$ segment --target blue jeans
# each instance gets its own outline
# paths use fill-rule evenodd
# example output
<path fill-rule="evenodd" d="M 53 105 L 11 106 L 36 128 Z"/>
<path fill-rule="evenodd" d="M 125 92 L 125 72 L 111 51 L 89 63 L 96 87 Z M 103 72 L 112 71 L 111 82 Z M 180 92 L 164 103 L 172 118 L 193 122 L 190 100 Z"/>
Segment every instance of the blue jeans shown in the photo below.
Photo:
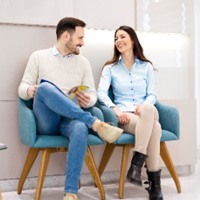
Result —
<path fill-rule="evenodd" d="M 60 133 L 65 136 L 68 137 L 69 141 L 67 161 L 66 168 L 66 173 L 65 192 L 68 192 L 76 194 L 78 191 L 78 184 L 86 151 L 89 129 L 92 125 L 96 119 L 96 117 L 92 116 L 91 113 L 84 111 L 52 84 L 46 82 L 42 82 L 39 86 L 36 93 L 34 98 L 33 109 L 36 119 L 37 129 L 40 134 L 51 135 L 57 135 Z"/>

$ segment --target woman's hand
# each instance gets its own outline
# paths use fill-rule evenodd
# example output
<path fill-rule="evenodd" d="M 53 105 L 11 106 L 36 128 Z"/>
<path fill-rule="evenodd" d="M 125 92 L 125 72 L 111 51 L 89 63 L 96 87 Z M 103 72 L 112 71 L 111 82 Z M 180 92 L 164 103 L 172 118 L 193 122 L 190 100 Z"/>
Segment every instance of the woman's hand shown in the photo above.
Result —
<path fill-rule="evenodd" d="M 112 108 L 117 117 L 118 121 L 118 123 L 123 124 L 121 125 L 125 125 L 129 123 L 130 119 L 128 114 L 124 112 L 122 112 L 119 108 L 115 107 Z"/>
<path fill-rule="evenodd" d="M 140 104 L 136 106 L 134 113 L 135 115 L 139 115 L 140 113 Z"/>

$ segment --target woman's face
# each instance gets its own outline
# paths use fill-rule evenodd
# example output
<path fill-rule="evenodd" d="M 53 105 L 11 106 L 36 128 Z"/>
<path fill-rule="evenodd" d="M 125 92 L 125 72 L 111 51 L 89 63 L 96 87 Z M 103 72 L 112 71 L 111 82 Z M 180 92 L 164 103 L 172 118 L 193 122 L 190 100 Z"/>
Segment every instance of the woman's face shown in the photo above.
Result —
<path fill-rule="evenodd" d="M 116 33 L 115 40 L 115 45 L 119 52 L 122 54 L 126 52 L 131 50 L 132 52 L 133 47 L 133 43 L 129 35 L 126 31 L 122 30 L 118 30 Z"/>

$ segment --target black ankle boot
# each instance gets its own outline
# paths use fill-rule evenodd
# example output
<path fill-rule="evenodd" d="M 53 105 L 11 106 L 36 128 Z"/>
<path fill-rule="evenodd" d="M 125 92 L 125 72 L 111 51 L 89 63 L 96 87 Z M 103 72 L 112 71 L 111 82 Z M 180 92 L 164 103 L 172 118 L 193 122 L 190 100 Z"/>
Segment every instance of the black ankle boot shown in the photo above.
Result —
<path fill-rule="evenodd" d="M 141 176 L 141 169 L 147 157 L 146 155 L 138 152 L 135 152 L 132 158 L 131 164 L 127 174 L 127 177 L 126 177 L 129 182 L 133 184 L 141 186 L 142 185 Z"/>
<path fill-rule="evenodd" d="M 149 200 L 163 200 L 163 197 L 161 189 L 161 185 L 160 180 L 161 170 L 155 172 L 151 172 L 147 171 L 149 186 L 150 187 L 146 188 L 148 190 L 149 194 Z"/>

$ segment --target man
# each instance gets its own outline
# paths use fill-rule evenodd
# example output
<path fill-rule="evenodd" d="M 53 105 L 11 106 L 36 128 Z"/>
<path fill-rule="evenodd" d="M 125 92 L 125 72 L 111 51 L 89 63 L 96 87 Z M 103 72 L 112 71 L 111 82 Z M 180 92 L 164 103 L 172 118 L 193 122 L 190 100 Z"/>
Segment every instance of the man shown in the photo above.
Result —
<path fill-rule="evenodd" d="M 67 159 L 65 191 L 63 200 L 77 200 L 78 187 L 78 183 L 87 146 L 88 129 L 90 128 L 95 131 L 104 140 L 108 142 L 114 142 L 121 134 L 123 130 L 109 125 L 101 121 L 89 113 L 82 110 L 82 108 L 87 108 L 93 106 L 96 102 L 97 99 L 92 72 L 89 61 L 81 55 L 79 55 L 80 51 L 79 49 L 84 45 L 84 27 L 87 25 L 82 21 L 75 18 L 67 17 L 60 20 L 56 29 L 57 41 L 54 47 L 47 49 L 34 52 L 31 56 L 26 67 L 23 77 L 18 89 L 18 93 L 21 98 L 27 100 L 34 97 L 33 110 L 35 115 L 38 133 L 42 134 L 53 135 L 59 132 L 63 135 L 69 138 L 68 158 Z M 76 92 L 78 101 L 78 105 L 68 98 L 68 91 L 72 88 L 79 85 L 87 85 L 90 89 L 85 92 Z"/>

